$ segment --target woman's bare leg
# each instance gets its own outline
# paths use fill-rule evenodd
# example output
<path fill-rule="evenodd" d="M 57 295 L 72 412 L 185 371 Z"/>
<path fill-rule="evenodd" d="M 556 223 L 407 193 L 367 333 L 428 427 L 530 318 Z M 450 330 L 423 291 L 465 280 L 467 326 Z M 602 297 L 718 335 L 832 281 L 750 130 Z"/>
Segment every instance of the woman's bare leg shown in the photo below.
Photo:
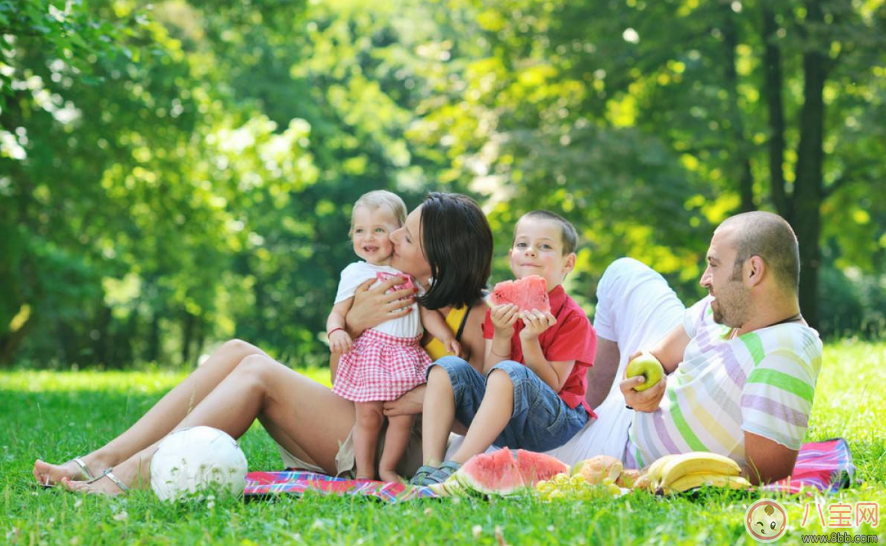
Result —
<path fill-rule="evenodd" d="M 356 467 L 356 478 L 374 480 L 376 475 L 375 468 L 376 452 L 379 436 L 384 420 L 382 408 L 383 401 L 376 401 L 372 402 L 360 402 L 355 404 L 356 410 L 356 425 L 353 436 Z"/>
<path fill-rule="evenodd" d="M 269 434 L 287 450 L 330 473 L 335 473 L 335 458 L 340 444 L 353 428 L 355 420 L 355 405 L 332 393 L 328 388 L 305 377 L 264 355 L 254 355 L 246 358 L 176 427 L 205 425 L 223 430 L 236 439 L 245 433 L 257 417 L 269 424 Z M 114 474 L 126 484 L 136 488 L 147 487 L 151 459 L 156 449 L 156 441 L 113 468 Z M 70 490 L 110 494 L 119 494 L 120 490 L 107 478 L 88 484 L 66 479 L 61 482 Z"/>
<path fill-rule="evenodd" d="M 81 458 L 94 475 L 125 460 L 161 439 L 183 420 L 190 410 L 200 403 L 216 386 L 220 384 L 243 359 L 251 355 L 267 355 L 258 348 L 241 340 L 232 340 L 225 343 L 205 362 L 155 404 L 151 409 L 126 431 L 100 448 Z M 78 480 L 83 478 L 80 467 L 72 461 L 59 465 L 52 465 L 38 459 L 34 465 L 33 473 L 39 484 L 50 485 L 57 483 L 63 478 Z"/>
<path fill-rule="evenodd" d="M 379 465 L 379 476 L 382 481 L 389 482 L 398 482 L 400 478 L 396 471 L 396 467 L 406 451 L 415 418 L 415 415 L 399 415 L 388 418 L 388 427 L 385 434 L 385 442 Z"/>

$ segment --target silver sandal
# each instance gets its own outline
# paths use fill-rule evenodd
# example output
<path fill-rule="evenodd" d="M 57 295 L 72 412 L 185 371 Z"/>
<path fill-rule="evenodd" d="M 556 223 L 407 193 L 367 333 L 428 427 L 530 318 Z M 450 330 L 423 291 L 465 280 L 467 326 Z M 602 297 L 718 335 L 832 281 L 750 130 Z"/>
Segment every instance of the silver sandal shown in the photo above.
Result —
<path fill-rule="evenodd" d="M 89 469 L 83 460 L 79 457 L 76 457 L 71 460 L 79 466 L 81 474 L 87 481 L 96 479 L 95 477 Z"/>
<path fill-rule="evenodd" d="M 129 491 L 131 488 L 124 483 L 112 472 L 112 466 L 104 471 L 100 475 L 82 483 L 89 484 L 96 482 L 101 479 L 106 477 L 112 481 L 119 489 L 125 493 Z"/>

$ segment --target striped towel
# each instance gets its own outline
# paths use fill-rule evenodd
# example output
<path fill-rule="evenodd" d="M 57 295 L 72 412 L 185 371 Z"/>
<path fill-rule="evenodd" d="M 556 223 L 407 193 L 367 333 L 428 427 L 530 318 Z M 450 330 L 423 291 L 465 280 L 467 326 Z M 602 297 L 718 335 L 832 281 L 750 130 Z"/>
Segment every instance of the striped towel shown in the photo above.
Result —
<path fill-rule="evenodd" d="M 852 456 L 847 441 L 842 438 L 835 438 L 819 442 L 806 443 L 802 446 L 797 459 L 792 476 L 763 487 L 763 490 L 797 494 L 801 492 L 801 488 L 813 488 L 820 492 L 833 493 L 842 488 L 846 488 L 852 485 L 856 469 L 852 461 Z"/>
<path fill-rule="evenodd" d="M 293 494 L 300 495 L 310 490 L 318 494 L 354 495 L 375 498 L 392 503 L 420 498 L 437 496 L 428 488 L 411 486 L 400 483 L 390 483 L 368 480 L 359 480 L 333 477 L 322 474 L 305 471 L 280 471 L 278 472 L 251 472 L 247 474 L 247 482 L 244 493 L 247 499 L 282 494 Z"/>
<path fill-rule="evenodd" d="M 277 472 L 250 472 L 247 476 L 247 483 L 244 493 L 247 498 L 256 498 L 281 494 L 300 494 L 311 491 L 321 494 L 354 495 L 375 498 L 392 503 L 419 498 L 437 497 L 435 493 L 427 487 L 414 487 L 405 484 L 331 477 L 326 475 L 304 471 L 281 471 Z M 813 489 L 824 493 L 833 493 L 852 484 L 855 472 L 850 450 L 846 441 L 840 437 L 820 442 L 806 443 L 801 447 L 792 476 L 763 487 L 762 490 L 796 494 Z"/>

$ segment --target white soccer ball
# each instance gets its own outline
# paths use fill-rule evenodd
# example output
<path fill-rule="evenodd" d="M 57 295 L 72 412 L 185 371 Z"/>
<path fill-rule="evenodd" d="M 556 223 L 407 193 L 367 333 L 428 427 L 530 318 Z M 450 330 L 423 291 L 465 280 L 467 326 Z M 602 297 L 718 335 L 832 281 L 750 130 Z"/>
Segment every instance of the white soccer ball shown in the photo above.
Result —
<path fill-rule="evenodd" d="M 160 499 L 174 501 L 186 497 L 201 498 L 204 493 L 239 495 L 243 493 L 248 466 L 246 458 L 236 441 L 226 433 L 220 430 L 205 426 L 198 426 L 176 431 L 162 440 L 151 461 L 151 487 Z"/>

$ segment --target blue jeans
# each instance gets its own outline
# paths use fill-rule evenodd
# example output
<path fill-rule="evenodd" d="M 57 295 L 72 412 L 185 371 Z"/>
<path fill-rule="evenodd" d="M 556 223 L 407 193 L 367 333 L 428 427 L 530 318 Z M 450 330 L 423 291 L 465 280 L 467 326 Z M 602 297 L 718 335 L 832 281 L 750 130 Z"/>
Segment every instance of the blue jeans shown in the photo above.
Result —
<path fill-rule="evenodd" d="M 510 421 L 493 443 L 499 447 L 519 448 L 540 452 L 556 448 L 566 443 L 587 423 L 589 416 L 581 405 L 571 409 L 551 387 L 546 384 L 529 368 L 515 361 L 502 361 L 489 371 L 501 370 L 507 373 L 514 387 L 514 406 Z M 431 366 L 439 366 L 448 372 L 454 394 L 456 419 L 469 428 L 486 393 L 486 378 L 463 359 L 453 356 L 446 356 L 434 362 Z"/>

